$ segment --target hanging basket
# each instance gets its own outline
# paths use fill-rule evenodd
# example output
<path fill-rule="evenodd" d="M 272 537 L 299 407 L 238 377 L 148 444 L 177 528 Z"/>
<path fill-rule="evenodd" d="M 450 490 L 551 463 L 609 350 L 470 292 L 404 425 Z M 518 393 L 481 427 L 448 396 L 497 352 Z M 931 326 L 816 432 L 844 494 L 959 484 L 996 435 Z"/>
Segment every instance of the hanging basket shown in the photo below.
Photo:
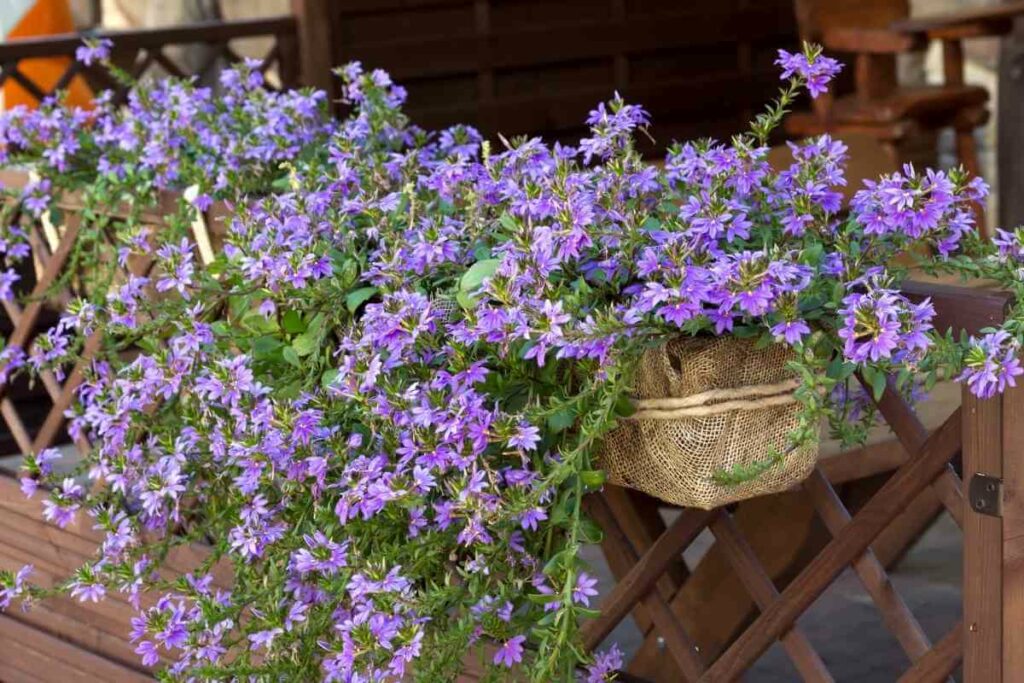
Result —
<path fill-rule="evenodd" d="M 817 442 L 798 447 L 752 480 L 731 486 L 715 483 L 714 473 L 738 466 L 749 466 L 788 450 L 790 433 L 798 426 L 801 407 L 793 395 L 800 382 L 784 367 L 792 357 L 792 349 L 779 343 L 757 350 L 754 340 L 725 337 L 680 337 L 646 353 L 640 361 L 633 392 L 637 411 L 606 438 L 599 457 L 610 483 L 636 489 L 673 504 L 706 509 L 788 489 L 810 475 L 818 456 Z"/>

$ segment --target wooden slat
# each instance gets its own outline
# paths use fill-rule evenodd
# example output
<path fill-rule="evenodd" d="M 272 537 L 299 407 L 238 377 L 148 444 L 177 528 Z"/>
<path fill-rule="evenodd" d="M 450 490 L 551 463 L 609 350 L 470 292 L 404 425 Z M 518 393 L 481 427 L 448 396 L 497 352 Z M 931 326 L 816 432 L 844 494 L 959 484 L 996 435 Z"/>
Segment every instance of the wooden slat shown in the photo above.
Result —
<path fill-rule="evenodd" d="M 869 548 L 853 561 L 852 568 L 882 615 L 884 624 L 895 637 L 912 662 L 918 660 L 930 650 L 931 644 L 924 631 L 896 590 L 881 564 Z M 820 470 L 815 470 L 804 483 L 804 487 L 813 502 L 821 518 L 834 536 L 838 535 L 851 519 L 849 514 Z"/>
<path fill-rule="evenodd" d="M 964 626 L 961 621 L 923 657 L 915 663 L 913 667 L 900 677 L 899 683 L 931 683 L 948 678 L 954 671 L 962 659 L 963 651 L 963 634 Z"/>
<path fill-rule="evenodd" d="M 732 514 L 733 519 L 753 549 L 761 564 L 777 586 L 785 586 L 826 544 L 830 538 L 818 519 L 812 506 L 803 492 L 795 491 L 752 499 L 739 503 Z M 671 609 L 700 649 L 705 660 L 712 662 L 756 615 L 756 607 L 736 575 L 732 571 L 721 547 L 714 543 L 700 560 L 683 586 L 672 600 Z M 674 679 L 663 676 L 664 670 L 659 664 L 664 658 L 655 633 L 650 633 L 628 667 L 629 672 L 658 683 L 674 683 Z"/>
<path fill-rule="evenodd" d="M 966 513 L 964 532 L 964 620 L 968 628 L 965 639 L 964 673 L 967 681 L 1002 681 L 1001 651 L 1003 626 L 1002 617 L 1002 523 L 998 518 L 981 515 L 971 510 Z M 983 401 L 976 398 L 966 388 L 963 392 L 963 427 L 964 435 L 963 458 L 965 478 L 969 479 L 975 472 L 1000 477 L 1003 465 L 1001 433 L 1003 429 L 1002 396 Z"/>
<path fill-rule="evenodd" d="M 819 461 L 819 465 L 828 480 L 835 485 L 866 478 L 874 475 L 894 470 L 907 461 L 907 451 L 898 440 L 893 439 L 824 457 Z"/>
<path fill-rule="evenodd" d="M 649 592 L 669 566 L 707 525 L 717 512 L 692 509 L 685 509 L 667 531 L 658 538 L 647 553 L 637 562 L 629 573 L 602 602 L 600 616 L 586 623 L 582 630 L 582 640 L 589 651 L 596 647 L 631 610 L 633 605 Z"/>
<path fill-rule="evenodd" d="M 40 681 L 52 681 L 56 683 L 110 681 L 129 683 L 151 683 L 152 678 L 65 642 L 51 635 L 0 614 L 0 642 L 4 643 L 0 658 L 18 658 L 24 653 L 26 658 L 34 662 L 34 670 L 40 674 Z M 27 654 L 35 652 L 38 656 Z"/>
<path fill-rule="evenodd" d="M 667 528 L 659 513 L 659 501 L 641 492 L 613 485 L 605 485 L 602 495 L 617 523 L 622 529 L 634 550 L 641 556 L 648 551 L 656 539 L 664 533 Z M 688 573 L 681 556 L 671 563 L 663 579 L 666 591 L 672 596 L 684 582 Z"/>
<path fill-rule="evenodd" d="M 243 37 L 276 35 L 295 31 L 296 19 L 288 14 L 275 17 L 247 20 L 204 22 L 177 25 L 173 27 L 98 31 L 90 35 L 96 39 L 111 39 L 119 50 L 133 50 L 154 48 L 177 44 L 208 43 L 219 43 Z M 71 33 L 7 40 L 0 44 L 0 64 L 27 58 L 61 55 L 73 56 L 82 42 L 81 34 Z"/>
<path fill-rule="evenodd" d="M 899 469 L 871 500 L 864 506 L 843 530 L 783 591 L 779 600 L 771 604 L 707 672 L 701 681 L 734 681 L 775 640 L 800 616 L 849 563 L 865 551 L 878 533 L 898 512 L 906 500 L 915 495 L 937 476 L 960 448 L 961 434 L 961 416 L 958 408 L 951 417 L 927 439 L 920 452 L 912 456 L 912 460 Z"/>
<path fill-rule="evenodd" d="M 765 609 L 778 598 L 779 593 L 730 515 L 722 513 L 711 523 L 710 528 L 716 539 L 721 544 L 733 568 L 760 609 Z M 803 680 L 809 682 L 834 680 L 820 657 L 802 632 L 795 626 L 783 634 L 781 638 L 782 645 Z"/>
<path fill-rule="evenodd" d="M 944 333 L 948 329 L 954 330 L 957 336 L 962 329 L 969 334 L 978 334 L 982 328 L 997 326 L 1004 321 L 1013 296 L 1007 292 L 988 287 L 955 285 L 937 282 L 921 280 L 905 282 L 901 287 L 901 292 L 915 302 L 930 297 L 937 313 L 933 323 L 936 330 Z"/>
<path fill-rule="evenodd" d="M 945 508 L 931 486 L 909 502 L 889 526 L 881 532 L 872 545 L 872 549 L 884 567 L 892 567 L 902 559 L 909 549 L 934 522 Z"/>
<path fill-rule="evenodd" d="M 771 7 L 759 11 L 755 6 L 748 21 L 737 21 L 736 12 L 731 8 L 701 14 L 698 21 L 692 11 L 654 13 L 633 16 L 622 21 L 597 13 L 583 13 L 573 25 L 554 25 L 540 22 L 526 28 L 503 30 L 499 27 L 483 39 L 471 33 L 437 38 L 397 35 L 394 40 L 358 46 L 343 46 L 342 59 L 358 58 L 387 70 L 400 82 L 405 76 L 428 77 L 477 72 L 481 50 L 487 53 L 489 64 L 496 69 L 508 69 L 601 58 L 609 54 L 609 45 L 620 46 L 623 52 L 632 53 L 686 46 L 692 48 L 721 41 L 721 36 L 730 35 L 733 40 L 762 41 L 783 36 L 789 31 L 789 20 Z"/>
<path fill-rule="evenodd" d="M 952 465 L 948 465 L 940 476 L 933 482 L 931 487 L 942 502 L 946 510 L 962 530 L 964 524 L 965 502 L 960 479 L 956 474 Z"/>
<path fill-rule="evenodd" d="M 705 668 L 697 654 L 694 645 L 669 607 L 668 602 L 672 594 L 666 587 L 660 585 L 655 589 L 636 594 L 663 639 L 670 656 L 678 667 L 683 680 L 688 682 L 697 680 Z M 602 526 L 617 535 L 623 535 L 611 510 L 602 497 L 596 496 L 591 505 L 592 510 L 596 512 Z M 627 546 L 619 549 L 635 567 L 642 565 L 649 557 L 655 553 L 654 549 L 642 558 L 631 548 Z M 605 602 L 615 602 L 613 597 L 620 586 L 627 585 L 631 575 L 627 574 Z M 606 618 L 603 609 L 600 619 Z M 614 607 L 608 610 L 614 615 Z M 621 617 L 610 625 L 613 627 Z M 635 604 L 635 599 L 627 608 Z M 589 648 L 597 647 L 596 643 Z M 584 633 L 584 639 L 589 637 Z M 604 635 L 597 640 L 603 640 Z M 665 537 L 671 532 L 667 531 Z"/>
<path fill-rule="evenodd" d="M 81 610 L 82 615 L 76 621 L 70 610 L 56 610 L 49 600 L 42 603 L 34 604 L 30 610 L 13 609 L 5 613 L 8 617 L 49 633 L 66 641 L 137 671 L 142 672 L 139 654 L 135 654 L 134 647 L 128 640 L 128 629 L 119 634 L 111 634 L 98 627 L 90 620 L 87 610 Z M 4 659 L 0 653 L 0 663 Z"/>
<path fill-rule="evenodd" d="M 1002 672 L 1005 680 L 1017 680 L 1024 675 L 1024 577 L 1024 388 L 1017 386 L 1002 395 L 1002 441 L 1001 446 L 1003 489 L 1001 538 L 1002 542 L 1001 562 L 1002 576 L 1001 586 L 1002 630 Z M 995 560 L 995 552 L 984 550 L 986 560 Z M 981 457 L 987 460 L 997 445 L 987 445 L 988 454 Z M 996 572 L 992 570 L 988 575 L 995 576 Z"/>

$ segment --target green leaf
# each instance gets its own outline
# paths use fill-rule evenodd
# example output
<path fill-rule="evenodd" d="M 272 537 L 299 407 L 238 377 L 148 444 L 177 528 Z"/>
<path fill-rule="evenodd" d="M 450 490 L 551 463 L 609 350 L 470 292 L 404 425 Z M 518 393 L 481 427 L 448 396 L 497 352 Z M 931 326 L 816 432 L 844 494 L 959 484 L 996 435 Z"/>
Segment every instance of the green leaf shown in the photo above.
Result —
<path fill-rule="evenodd" d="M 300 334 L 306 330 L 306 325 L 302 320 L 301 316 L 296 310 L 289 310 L 284 313 L 281 320 L 281 325 L 284 330 L 290 334 Z"/>
<path fill-rule="evenodd" d="M 337 369 L 327 369 L 322 375 L 320 382 L 324 388 L 330 388 L 337 378 L 339 373 Z"/>
<path fill-rule="evenodd" d="M 633 402 L 628 395 L 623 394 L 618 397 L 615 406 L 615 414 L 620 417 L 630 417 L 636 412 L 636 408 Z"/>
<path fill-rule="evenodd" d="M 881 371 L 877 371 L 871 381 L 873 394 L 875 401 L 880 401 L 887 385 L 887 377 L 885 373 Z"/>
<path fill-rule="evenodd" d="M 530 602 L 537 604 L 545 605 L 552 602 L 556 602 L 561 599 L 561 595 L 553 593 L 551 594 L 537 594 L 531 593 L 526 596 Z"/>
<path fill-rule="evenodd" d="M 368 286 L 351 291 L 346 297 L 346 307 L 353 315 L 361 305 L 372 297 L 377 294 L 379 290 L 376 287 Z"/>
<path fill-rule="evenodd" d="M 603 539 L 603 532 L 600 526 L 592 520 L 583 518 L 580 522 L 579 532 L 581 541 L 588 544 L 595 544 L 600 543 Z"/>
<path fill-rule="evenodd" d="M 254 355 L 258 358 L 268 357 L 283 346 L 282 342 L 277 338 L 270 336 L 263 336 L 255 339 L 252 348 Z"/>
<path fill-rule="evenodd" d="M 577 415 L 575 409 L 571 406 L 567 406 L 552 414 L 548 419 L 548 428 L 553 432 L 557 433 L 569 428 L 575 423 Z"/>
<path fill-rule="evenodd" d="M 581 471 L 579 474 L 580 479 L 583 484 L 590 489 L 599 489 L 604 483 L 606 478 L 604 472 L 600 470 L 588 470 L 586 471 Z"/>
<path fill-rule="evenodd" d="M 465 292 L 460 291 L 456 295 L 456 302 L 465 310 L 470 310 L 474 308 L 475 304 L 475 299 Z"/>
<path fill-rule="evenodd" d="M 492 276 L 496 271 L 500 263 L 500 259 L 485 259 L 474 264 L 464 273 L 460 281 L 460 291 L 467 293 L 473 293 L 479 290 L 484 280 Z"/>
<path fill-rule="evenodd" d="M 298 356 L 307 356 L 315 352 L 320 347 L 321 335 L 317 334 L 311 334 L 307 333 L 297 337 L 293 340 L 292 347 Z"/>
<path fill-rule="evenodd" d="M 501 226 L 505 228 L 506 230 L 514 232 L 519 228 L 515 220 L 510 214 L 506 213 L 502 213 L 499 218 L 499 222 Z"/>
<path fill-rule="evenodd" d="M 282 351 L 282 355 L 285 361 L 296 368 L 301 367 L 301 361 L 297 353 L 294 348 L 289 346 L 290 347 L 284 347 Z"/>

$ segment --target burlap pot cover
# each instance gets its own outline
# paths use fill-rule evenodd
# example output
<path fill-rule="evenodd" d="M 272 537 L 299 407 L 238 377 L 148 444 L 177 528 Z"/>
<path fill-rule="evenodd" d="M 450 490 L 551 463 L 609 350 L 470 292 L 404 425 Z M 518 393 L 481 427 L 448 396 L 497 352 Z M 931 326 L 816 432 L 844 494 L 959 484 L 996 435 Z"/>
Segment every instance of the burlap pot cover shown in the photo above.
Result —
<path fill-rule="evenodd" d="M 611 483 L 632 488 L 677 505 L 709 509 L 740 500 L 782 491 L 802 481 L 813 469 L 819 452 L 817 443 L 801 446 L 752 481 L 736 485 L 718 485 L 713 478 L 714 472 L 765 460 L 773 451 L 784 452 L 789 445 L 787 437 L 798 424 L 799 405 L 792 396 L 798 382 L 784 366 L 793 356 L 790 347 L 778 343 L 758 350 L 753 340 L 725 337 L 680 337 L 646 353 L 640 362 L 633 389 L 638 411 L 607 436 L 598 458 Z"/>

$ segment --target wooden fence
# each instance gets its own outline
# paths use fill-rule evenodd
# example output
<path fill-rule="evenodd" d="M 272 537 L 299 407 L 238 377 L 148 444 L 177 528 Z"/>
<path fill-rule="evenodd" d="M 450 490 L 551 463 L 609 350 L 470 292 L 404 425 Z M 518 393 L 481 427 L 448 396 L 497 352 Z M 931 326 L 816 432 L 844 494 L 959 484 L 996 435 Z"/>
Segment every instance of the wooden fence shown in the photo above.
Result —
<path fill-rule="evenodd" d="M 796 24 L 791 0 L 725 0 L 714 3 L 676 2 L 672 0 L 416 0 L 295 0 L 306 72 L 314 83 L 329 90 L 335 86 L 326 75 L 331 67 L 357 58 L 368 68 L 384 68 L 409 91 L 408 111 L 413 121 L 429 130 L 464 122 L 478 127 L 486 136 L 528 134 L 574 142 L 586 131 L 583 123 L 589 110 L 618 91 L 631 102 L 643 104 L 652 114 L 658 148 L 676 139 L 734 134 L 775 94 L 778 85 L 775 49 L 796 43 Z"/>
<path fill-rule="evenodd" d="M 585 626 L 585 643 L 595 648 L 630 612 L 647 639 L 627 670 L 649 681 L 734 681 L 778 641 L 804 681 L 833 681 L 824 663 L 796 621 L 848 567 L 852 569 L 911 664 L 899 681 L 944 681 L 962 665 L 965 682 L 1024 681 L 1024 517 L 1024 465 L 1019 457 L 1024 441 L 1024 388 L 982 402 L 964 390 L 961 405 L 931 432 L 897 393 L 888 389 L 876 404 L 897 439 L 819 465 L 798 492 L 751 501 L 734 509 L 686 510 L 667 528 L 647 497 L 610 486 L 589 501 L 591 513 L 605 530 L 604 550 L 619 583 L 601 605 L 601 616 Z M 937 642 L 931 642 L 888 576 L 887 568 L 932 520 L 938 509 L 944 509 L 964 532 L 963 619 Z M 912 296 L 932 295 L 938 314 L 937 327 L 975 331 L 1001 322 L 1009 299 L 1002 292 L 917 282 L 907 288 Z M 704 561 L 730 572 L 745 595 L 694 593 L 691 583 L 700 585 L 703 566 L 690 571 L 679 561 L 682 552 L 707 528 L 716 542 Z M 836 492 L 838 483 L 869 477 L 891 469 L 886 481 L 852 515 Z M 809 508 L 827 531 L 829 539 L 811 539 L 803 509 Z M 871 657 L 857 649 L 858 633 L 849 634 L 848 649 L 850 657 Z M 968 489 L 967 501 L 955 465 L 959 460 Z M 786 514 L 765 518 L 766 508 Z"/>
<path fill-rule="evenodd" d="M 260 61 L 259 70 L 265 72 L 276 67 L 280 87 L 290 87 L 299 85 L 300 57 L 298 51 L 296 19 L 291 15 L 255 20 L 198 23 L 167 28 L 91 32 L 89 36 L 96 39 L 110 39 L 113 44 L 111 60 L 137 80 L 158 69 L 169 75 L 180 77 L 194 76 L 205 82 L 225 64 L 242 61 L 231 43 L 249 38 L 273 38 L 271 47 Z M 39 101 L 65 88 L 76 78 L 84 78 L 94 90 L 111 89 L 115 94 L 115 101 L 126 95 L 126 86 L 114 80 L 102 64 L 86 65 L 74 59 L 75 52 L 82 45 L 83 35 L 68 34 L 15 40 L 0 43 L 0 85 L 11 80 Z M 67 57 L 67 68 L 54 83 L 36 83 L 18 67 L 25 61 L 43 57 Z M 190 67 L 169 55 L 171 48 L 207 46 L 205 62 Z"/>

